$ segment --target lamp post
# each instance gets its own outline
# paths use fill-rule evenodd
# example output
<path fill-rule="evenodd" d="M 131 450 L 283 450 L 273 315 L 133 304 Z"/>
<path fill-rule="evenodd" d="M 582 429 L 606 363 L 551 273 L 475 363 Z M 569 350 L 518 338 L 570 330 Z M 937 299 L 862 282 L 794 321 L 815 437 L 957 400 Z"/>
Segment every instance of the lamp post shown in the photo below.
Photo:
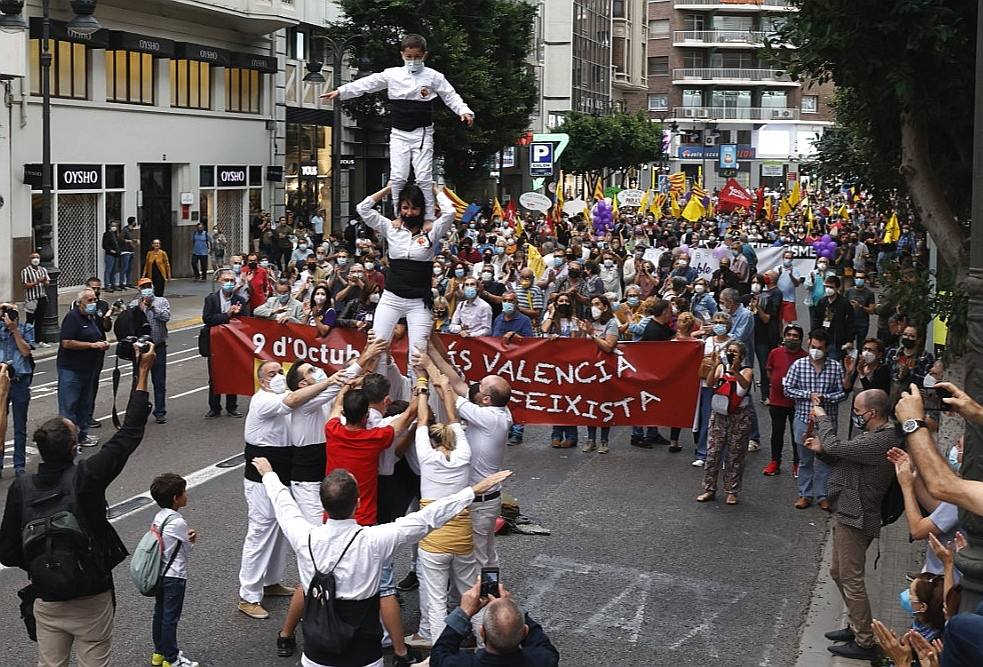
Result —
<path fill-rule="evenodd" d="M 46 341 L 56 340 L 59 327 L 58 298 L 58 279 L 60 272 L 54 263 L 52 207 L 51 125 L 50 118 L 50 70 L 52 58 L 49 47 L 50 33 L 50 0 L 43 0 L 40 47 L 42 110 L 42 198 L 41 219 L 33 224 L 34 245 L 50 278 L 46 291 L 46 299 L 51 306 L 47 310 L 37 335 L 39 340 Z M 98 0 L 72 0 L 70 4 L 75 15 L 67 27 L 69 31 L 88 37 L 102 28 L 93 15 Z M 23 29 L 28 25 L 20 14 L 24 4 L 23 0 L 0 0 L 0 29 Z"/>
<path fill-rule="evenodd" d="M 983 400 L 983 117 L 983 22 L 983 12 L 978 12 L 975 84 L 975 104 L 973 180 L 969 266 L 967 288 L 969 298 L 968 311 L 968 342 L 965 361 L 967 393 L 979 402 Z M 960 612 L 973 611 L 983 598 L 983 518 L 960 508 L 959 515 L 960 525 L 967 536 L 968 546 L 955 555 L 956 565 L 963 574 L 962 584 L 963 588 Z M 966 421 L 963 460 L 960 472 L 964 478 L 980 481 L 983 477 L 983 425 Z"/>
<path fill-rule="evenodd" d="M 341 230 L 341 174 L 340 163 L 342 148 L 342 111 L 340 100 L 336 99 L 333 103 L 332 154 L 332 220 L 331 225 L 332 231 Z M 333 74 L 332 89 L 337 90 L 342 84 L 342 70 L 346 53 L 362 36 L 353 36 L 340 42 L 323 34 L 319 39 L 331 49 Z M 308 74 L 302 80 L 309 83 L 327 83 L 321 71 L 324 62 L 312 60 L 307 63 Z M 363 76 L 368 70 L 370 63 L 365 55 L 358 58 L 358 77 Z"/>

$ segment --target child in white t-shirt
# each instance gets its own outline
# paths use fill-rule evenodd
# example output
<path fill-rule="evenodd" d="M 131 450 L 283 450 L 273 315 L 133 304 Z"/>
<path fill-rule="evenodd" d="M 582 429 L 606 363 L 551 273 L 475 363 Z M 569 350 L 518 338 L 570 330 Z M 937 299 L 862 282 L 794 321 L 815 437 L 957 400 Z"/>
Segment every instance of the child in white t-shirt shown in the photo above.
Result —
<path fill-rule="evenodd" d="M 152 628 L 154 651 L 151 660 L 151 665 L 166 667 L 198 667 L 199 663 L 186 658 L 177 646 L 177 627 L 182 611 L 186 588 L 188 558 L 197 537 L 196 531 L 189 529 L 185 520 L 178 510 L 186 506 L 188 501 L 186 480 L 175 473 L 166 473 L 154 478 L 149 493 L 161 508 L 153 520 L 153 526 L 163 537 L 162 571 L 159 590 L 156 597 Z"/>

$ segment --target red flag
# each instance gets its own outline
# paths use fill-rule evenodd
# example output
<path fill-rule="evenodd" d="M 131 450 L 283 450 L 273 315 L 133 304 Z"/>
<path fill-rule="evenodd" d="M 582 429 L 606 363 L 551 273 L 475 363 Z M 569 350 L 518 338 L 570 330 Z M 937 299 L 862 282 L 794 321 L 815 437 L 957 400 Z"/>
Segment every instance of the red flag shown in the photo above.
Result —
<path fill-rule="evenodd" d="M 755 211 L 756 215 L 762 211 L 764 207 L 764 187 L 760 187 L 756 190 L 756 194 Z"/>
<path fill-rule="evenodd" d="M 504 218 L 507 223 L 510 227 L 514 227 L 515 224 L 517 211 L 514 199 L 510 199 L 505 208 L 504 213 Z"/>
<path fill-rule="evenodd" d="M 755 200 L 750 193 L 733 178 L 729 178 L 725 185 L 720 191 L 719 196 L 719 202 L 733 208 L 738 207 L 749 208 Z"/>

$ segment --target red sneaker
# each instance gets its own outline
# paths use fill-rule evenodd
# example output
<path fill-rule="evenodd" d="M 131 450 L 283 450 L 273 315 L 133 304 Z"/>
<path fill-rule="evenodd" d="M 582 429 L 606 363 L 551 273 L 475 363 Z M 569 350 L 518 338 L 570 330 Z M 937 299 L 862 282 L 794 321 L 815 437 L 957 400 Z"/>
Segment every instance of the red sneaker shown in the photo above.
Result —
<path fill-rule="evenodd" d="M 778 462 L 772 459 L 767 466 L 763 470 L 763 474 L 766 476 L 774 476 L 780 474 L 780 466 Z"/>

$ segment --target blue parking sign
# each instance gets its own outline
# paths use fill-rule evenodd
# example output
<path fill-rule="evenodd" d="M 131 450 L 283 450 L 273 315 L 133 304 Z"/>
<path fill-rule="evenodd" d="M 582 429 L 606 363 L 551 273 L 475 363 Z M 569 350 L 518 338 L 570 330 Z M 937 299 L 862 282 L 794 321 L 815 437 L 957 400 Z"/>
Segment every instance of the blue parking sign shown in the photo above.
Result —
<path fill-rule="evenodd" d="M 529 149 L 529 173 L 531 177 L 545 177 L 553 175 L 554 158 L 553 157 L 553 144 L 549 142 L 535 142 L 530 144 Z"/>

